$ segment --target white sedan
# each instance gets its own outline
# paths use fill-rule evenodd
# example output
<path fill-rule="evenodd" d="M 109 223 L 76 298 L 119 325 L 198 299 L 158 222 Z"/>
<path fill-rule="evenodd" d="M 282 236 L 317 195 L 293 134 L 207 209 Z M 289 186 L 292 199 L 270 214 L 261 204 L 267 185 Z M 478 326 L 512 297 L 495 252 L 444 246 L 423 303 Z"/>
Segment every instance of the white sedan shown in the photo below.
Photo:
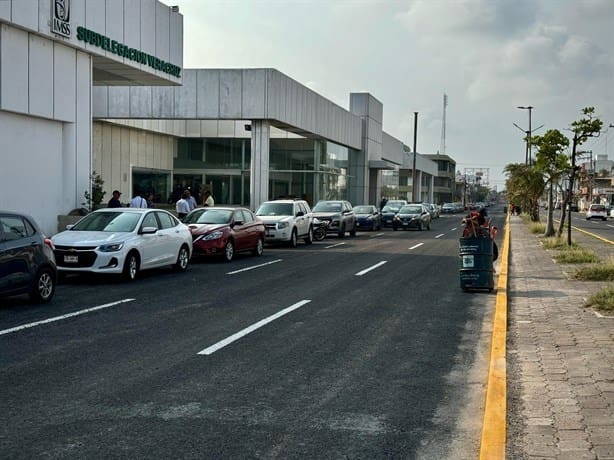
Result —
<path fill-rule="evenodd" d="M 51 238 L 58 268 L 60 274 L 80 272 L 120 274 L 127 280 L 135 280 L 140 270 L 172 265 L 179 271 L 186 271 L 192 252 L 192 236 L 188 227 L 167 211 L 158 209 L 134 208 L 109 208 L 98 210 L 87 215 L 66 230 L 55 235 Z"/>

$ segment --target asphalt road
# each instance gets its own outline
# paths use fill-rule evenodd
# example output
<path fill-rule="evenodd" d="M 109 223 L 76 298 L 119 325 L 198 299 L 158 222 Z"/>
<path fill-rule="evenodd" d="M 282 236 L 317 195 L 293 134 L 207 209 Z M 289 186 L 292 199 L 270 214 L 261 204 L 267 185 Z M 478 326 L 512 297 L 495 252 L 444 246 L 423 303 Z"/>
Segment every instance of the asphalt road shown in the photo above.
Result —
<path fill-rule="evenodd" d="M 333 238 L 296 248 L 266 247 L 263 257 L 240 256 L 231 263 L 193 262 L 186 274 L 163 270 L 147 273 L 133 283 L 122 283 L 113 278 L 71 277 L 60 286 L 51 304 L 43 306 L 29 304 L 26 298 L 0 299 L 0 409 L 4 422 L 0 428 L 0 448 L 3 458 L 354 458 L 437 458 L 474 459 L 478 456 L 495 293 L 463 293 L 459 286 L 458 243 L 461 216 L 443 216 L 433 222 L 431 231 L 367 232 L 343 239 Z"/>
<path fill-rule="evenodd" d="M 593 219 L 589 221 L 585 219 L 585 213 L 572 212 L 572 225 L 583 230 L 587 231 L 614 242 L 614 218 L 610 217 L 605 221 Z M 555 212 L 555 219 L 560 219 L 560 211 Z"/>

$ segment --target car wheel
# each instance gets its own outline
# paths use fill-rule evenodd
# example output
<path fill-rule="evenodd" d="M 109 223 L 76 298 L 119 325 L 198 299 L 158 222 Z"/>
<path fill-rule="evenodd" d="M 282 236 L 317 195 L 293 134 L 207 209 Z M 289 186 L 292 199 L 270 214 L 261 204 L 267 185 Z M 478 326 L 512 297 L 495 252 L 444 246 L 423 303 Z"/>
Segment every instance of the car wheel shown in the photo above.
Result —
<path fill-rule="evenodd" d="M 345 236 L 345 232 L 346 232 L 345 228 L 345 224 L 343 224 L 340 231 L 339 230 L 338 237 L 340 238 L 344 238 Z"/>
<path fill-rule="evenodd" d="M 231 262 L 234 257 L 234 245 L 232 240 L 228 240 L 225 246 L 224 251 L 224 260 L 227 262 Z"/>
<path fill-rule="evenodd" d="M 122 275 L 125 281 L 132 281 L 136 279 L 138 275 L 139 269 L 139 258 L 136 252 L 130 252 L 127 256 L 124 265 Z"/>
<path fill-rule="evenodd" d="M 293 228 L 289 242 L 289 246 L 293 248 L 295 248 L 297 245 L 297 230 Z"/>
<path fill-rule="evenodd" d="M 51 300 L 55 291 L 56 279 L 53 272 L 50 268 L 43 268 L 38 273 L 33 283 L 29 296 L 32 301 L 45 303 Z"/>
<path fill-rule="evenodd" d="M 310 226 L 306 237 L 304 239 L 305 244 L 309 244 L 308 245 L 313 243 L 313 228 L 314 227 Z"/>
<path fill-rule="evenodd" d="M 261 256 L 263 253 L 264 247 L 264 243 L 262 239 L 263 238 L 259 238 L 257 242 L 257 244 L 255 248 L 252 252 L 253 255 L 256 256 Z"/>
<path fill-rule="evenodd" d="M 188 266 L 190 256 L 189 255 L 189 251 L 188 249 L 184 244 L 180 249 L 178 254 L 177 261 L 174 267 L 177 271 L 186 271 Z"/>

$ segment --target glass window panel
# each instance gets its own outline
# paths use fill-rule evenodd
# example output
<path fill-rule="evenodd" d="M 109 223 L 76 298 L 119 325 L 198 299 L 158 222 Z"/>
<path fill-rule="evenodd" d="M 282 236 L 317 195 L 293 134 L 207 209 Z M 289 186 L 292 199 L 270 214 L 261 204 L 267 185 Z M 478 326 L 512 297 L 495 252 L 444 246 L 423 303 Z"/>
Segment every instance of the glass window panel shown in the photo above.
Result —
<path fill-rule="evenodd" d="M 162 172 L 138 170 L 134 169 L 132 174 L 133 192 L 131 196 L 133 196 L 140 192 L 144 193 L 144 197 L 151 193 L 153 196 L 153 203 L 170 203 L 172 198 L 170 191 L 170 173 Z"/>

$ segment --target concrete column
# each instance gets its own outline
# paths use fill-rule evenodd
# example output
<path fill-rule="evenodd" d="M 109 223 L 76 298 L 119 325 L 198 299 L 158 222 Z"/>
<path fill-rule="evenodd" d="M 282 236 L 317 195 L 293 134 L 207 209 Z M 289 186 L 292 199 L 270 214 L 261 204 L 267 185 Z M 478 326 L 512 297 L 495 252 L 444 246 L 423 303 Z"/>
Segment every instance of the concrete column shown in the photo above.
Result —
<path fill-rule="evenodd" d="M 254 211 L 259 207 L 261 203 L 268 200 L 269 178 L 270 130 L 270 122 L 261 120 L 251 120 L 251 140 L 250 193 L 250 209 Z"/>
<path fill-rule="evenodd" d="M 368 201 L 365 203 L 374 205 L 378 207 L 381 200 L 381 170 L 375 169 L 369 169 L 369 194 Z"/>
<path fill-rule="evenodd" d="M 424 201 L 422 195 L 422 171 L 417 169 L 416 172 L 416 179 L 417 195 L 416 197 L 419 203 Z"/>
<path fill-rule="evenodd" d="M 431 176 L 430 180 L 429 193 L 429 203 L 434 203 L 434 182 L 435 176 Z"/>
<path fill-rule="evenodd" d="M 369 175 L 367 154 L 365 150 L 357 151 L 350 150 L 349 167 L 349 175 L 351 176 L 348 193 L 348 200 L 353 204 L 359 204 L 368 203 L 368 185 Z"/>

